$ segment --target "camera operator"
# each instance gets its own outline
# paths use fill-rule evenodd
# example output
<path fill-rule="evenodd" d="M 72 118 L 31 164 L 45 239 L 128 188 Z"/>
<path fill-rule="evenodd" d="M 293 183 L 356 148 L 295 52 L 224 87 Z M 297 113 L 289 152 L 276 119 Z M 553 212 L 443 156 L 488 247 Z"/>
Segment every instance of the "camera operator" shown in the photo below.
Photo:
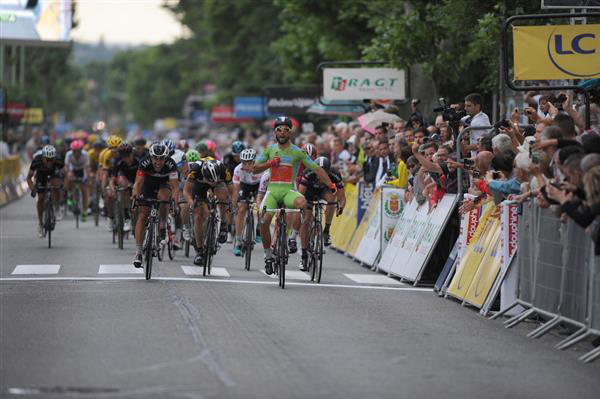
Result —
<path fill-rule="evenodd" d="M 481 107 L 483 99 L 481 95 L 477 93 L 473 93 L 466 96 L 464 102 L 464 108 L 468 116 L 463 117 L 461 121 L 467 127 L 490 126 L 490 121 L 488 115 L 481 111 Z M 468 149 L 472 151 L 472 156 L 475 156 L 476 145 L 480 137 L 488 133 L 490 130 L 474 130 L 470 132 L 470 144 Z"/>

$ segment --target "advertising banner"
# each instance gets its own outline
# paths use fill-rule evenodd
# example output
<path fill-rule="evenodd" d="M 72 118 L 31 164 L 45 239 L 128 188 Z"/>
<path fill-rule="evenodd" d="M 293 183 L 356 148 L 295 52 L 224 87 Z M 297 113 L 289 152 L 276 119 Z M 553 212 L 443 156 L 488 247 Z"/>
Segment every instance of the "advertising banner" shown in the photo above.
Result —
<path fill-rule="evenodd" d="M 439 202 L 437 206 L 431 210 L 425 204 L 416 210 L 416 215 L 411 224 L 405 227 L 409 232 L 403 245 L 398 251 L 391 269 L 391 273 L 398 276 L 417 283 L 425 267 L 428 259 L 430 255 L 433 251 L 450 215 L 453 211 L 456 200 L 456 195 L 450 194 L 446 194 Z"/>
<path fill-rule="evenodd" d="M 371 202 L 373 195 L 373 185 L 367 184 L 362 181 L 358 183 L 358 201 L 357 220 L 357 224 L 360 224 L 364 214 L 369 206 Z"/>
<path fill-rule="evenodd" d="M 234 114 L 236 118 L 242 118 L 261 119 L 265 117 L 265 101 L 264 97 L 234 97 Z"/>
<path fill-rule="evenodd" d="M 404 209 L 404 189 L 399 189 L 394 187 L 382 186 L 381 205 L 381 219 L 379 236 L 381 241 L 380 250 L 383 252 L 386 248 L 394 233 L 395 227 Z"/>
<path fill-rule="evenodd" d="M 403 248 L 408 236 L 411 232 L 413 224 L 417 214 L 417 207 L 418 205 L 416 201 L 411 201 L 405 205 L 404 209 L 398 220 L 394 229 L 394 233 L 388 245 L 382 254 L 378 267 L 379 269 L 390 273 L 398 252 Z M 399 263 L 400 262 L 408 261 L 408 259 L 398 258 Z"/>
<path fill-rule="evenodd" d="M 486 252 L 475 274 L 464 299 L 465 301 L 478 308 L 482 307 L 495 281 L 501 266 L 501 248 L 500 235 L 498 230 L 495 240 L 491 242 L 489 249 Z"/>
<path fill-rule="evenodd" d="M 303 87 L 281 86 L 283 87 L 273 87 L 265 89 L 266 103 L 268 113 L 272 115 L 304 115 L 308 109 L 317 99 L 317 88 Z"/>
<path fill-rule="evenodd" d="M 44 118 L 43 115 L 43 109 L 41 108 L 28 108 L 25 110 L 25 114 L 23 119 L 22 122 L 29 124 L 40 124 L 42 123 Z"/>
<path fill-rule="evenodd" d="M 353 184 L 346 184 L 344 188 L 346 196 L 346 206 L 343 214 L 339 217 L 334 217 L 331 227 L 331 233 L 332 245 L 333 247 L 342 251 L 346 251 L 351 240 L 357 225 L 356 216 L 358 202 L 357 197 L 357 186 Z"/>
<path fill-rule="evenodd" d="M 242 118 L 236 118 L 233 107 L 228 105 L 217 105 L 212 108 L 211 115 L 211 119 L 212 123 L 245 123 L 252 122 L 252 119 Z"/>
<path fill-rule="evenodd" d="M 475 274 L 487 251 L 491 250 L 492 245 L 499 239 L 500 229 L 500 223 L 498 218 L 490 217 L 491 210 L 486 210 L 480 221 L 479 225 L 474 235 L 458 265 L 456 272 L 449 286 L 448 293 L 457 298 L 464 299 Z"/>
<path fill-rule="evenodd" d="M 581 25 L 554 25 L 532 26 L 513 26 L 514 74 L 514 80 L 539 80 L 600 78 L 600 24 L 585 24 Z"/>
<path fill-rule="evenodd" d="M 359 246 L 367 230 L 379 207 L 379 198 L 380 192 L 378 189 L 374 194 L 372 200 L 369 205 L 365 214 L 357 228 L 351 241 L 348 247 L 347 252 L 351 257 L 356 257 Z"/>
<path fill-rule="evenodd" d="M 518 242 L 519 216 L 518 214 L 520 206 L 516 204 L 503 203 L 501 214 L 501 240 L 502 254 L 501 271 L 504 275 L 501 288 L 501 296 L 500 310 L 502 311 L 513 303 L 517 299 L 518 279 L 518 271 L 516 267 L 508 270 L 512 258 L 517 249 Z"/>
<path fill-rule="evenodd" d="M 383 99 L 402 100 L 406 98 L 405 75 L 405 71 L 394 68 L 323 68 L 323 98 L 326 100 L 351 100 L 374 99 Z"/>
<path fill-rule="evenodd" d="M 378 190 L 374 199 L 371 203 L 367 212 L 367 216 L 363 219 L 366 223 L 367 226 L 356 252 L 355 257 L 358 260 L 370 266 L 374 265 L 381 248 L 381 242 L 380 238 L 381 228 L 381 190 Z"/>

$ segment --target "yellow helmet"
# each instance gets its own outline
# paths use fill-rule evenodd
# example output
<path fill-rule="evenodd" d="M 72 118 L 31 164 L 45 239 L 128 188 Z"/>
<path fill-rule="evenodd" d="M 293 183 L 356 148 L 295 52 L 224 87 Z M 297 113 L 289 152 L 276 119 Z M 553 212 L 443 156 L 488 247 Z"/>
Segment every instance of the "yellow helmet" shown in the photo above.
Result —
<path fill-rule="evenodd" d="M 107 144 L 109 148 L 114 149 L 118 148 L 122 143 L 123 141 L 120 137 L 115 135 L 110 135 L 107 140 Z"/>
<path fill-rule="evenodd" d="M 87 142 L 90 144 L 92 144 L 96 142 L 97 140 L 97 135 L 95 134 L 90 134 L 87 139 Z"/>

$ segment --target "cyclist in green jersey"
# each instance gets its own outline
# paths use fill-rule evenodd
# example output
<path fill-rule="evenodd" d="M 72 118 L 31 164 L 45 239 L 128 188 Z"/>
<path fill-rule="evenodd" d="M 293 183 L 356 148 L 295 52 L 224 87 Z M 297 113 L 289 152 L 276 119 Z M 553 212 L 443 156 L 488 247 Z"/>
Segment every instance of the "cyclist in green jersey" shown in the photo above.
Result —
<path fill-rule="evenodd" d="M 286 208 L 305 209 L 306 201 L 303 195 L 296 191 L 296 179 L 301 161 L 306 169 L 313 170 L 321 181 L 327 185 L 335 194 L 337 189 L 330 179 L 327 173 L 308 157 L 304 151 L 290 142 L 292 123 L 290 119 L 282 116 L 277 118 L 274 123 L 276 143 L 269 146 L 258 159 L 254 167 L 254 172 L 259 173 L 271 168 L 271 179 L 261 207 L 272 209 L 278 208 L 279 204 L 283 204 Z M 261 235 L 263 247 L 265 251 L 265 270 L 268 275 L 273 274 L 273 264 L 274 260 L 271 248 L 271 239 L 270 228 L 273 212 L 266 212 L 263 217 L 261 227 Z M 290 253 L 297 252 L 296 240 L 301 224 L 300 215 L 295 215 L 292 224 L 293 232 L 288 242 Z M 301 242 L 302 248 L 306 248 L 309 243 Z"/>

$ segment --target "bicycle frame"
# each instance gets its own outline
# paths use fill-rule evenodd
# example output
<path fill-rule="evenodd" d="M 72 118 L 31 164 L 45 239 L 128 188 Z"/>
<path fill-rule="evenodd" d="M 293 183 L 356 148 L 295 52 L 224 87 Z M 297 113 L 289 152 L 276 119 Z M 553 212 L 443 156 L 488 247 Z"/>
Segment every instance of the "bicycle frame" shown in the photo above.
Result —
<path fill-rule="evenodd" d="M 285 287 L 285 268 L 289 259 L 289 250 L 287 246 L 287 234 L 286 213 L 294 213 L 298 212 L 302 213 L 303 210 L 299 209 L 281 207 L 274 209 L 268 209 L 264 206 L 263 210 L 263 214 L 266 212 L 277 212 L 276 224 L 275 228 L 277 232 L 275 239 L 273 242 L 273 253 L 275 256 L 275 272 L 279 277 L 279 285 L 283 290 Z"/>

